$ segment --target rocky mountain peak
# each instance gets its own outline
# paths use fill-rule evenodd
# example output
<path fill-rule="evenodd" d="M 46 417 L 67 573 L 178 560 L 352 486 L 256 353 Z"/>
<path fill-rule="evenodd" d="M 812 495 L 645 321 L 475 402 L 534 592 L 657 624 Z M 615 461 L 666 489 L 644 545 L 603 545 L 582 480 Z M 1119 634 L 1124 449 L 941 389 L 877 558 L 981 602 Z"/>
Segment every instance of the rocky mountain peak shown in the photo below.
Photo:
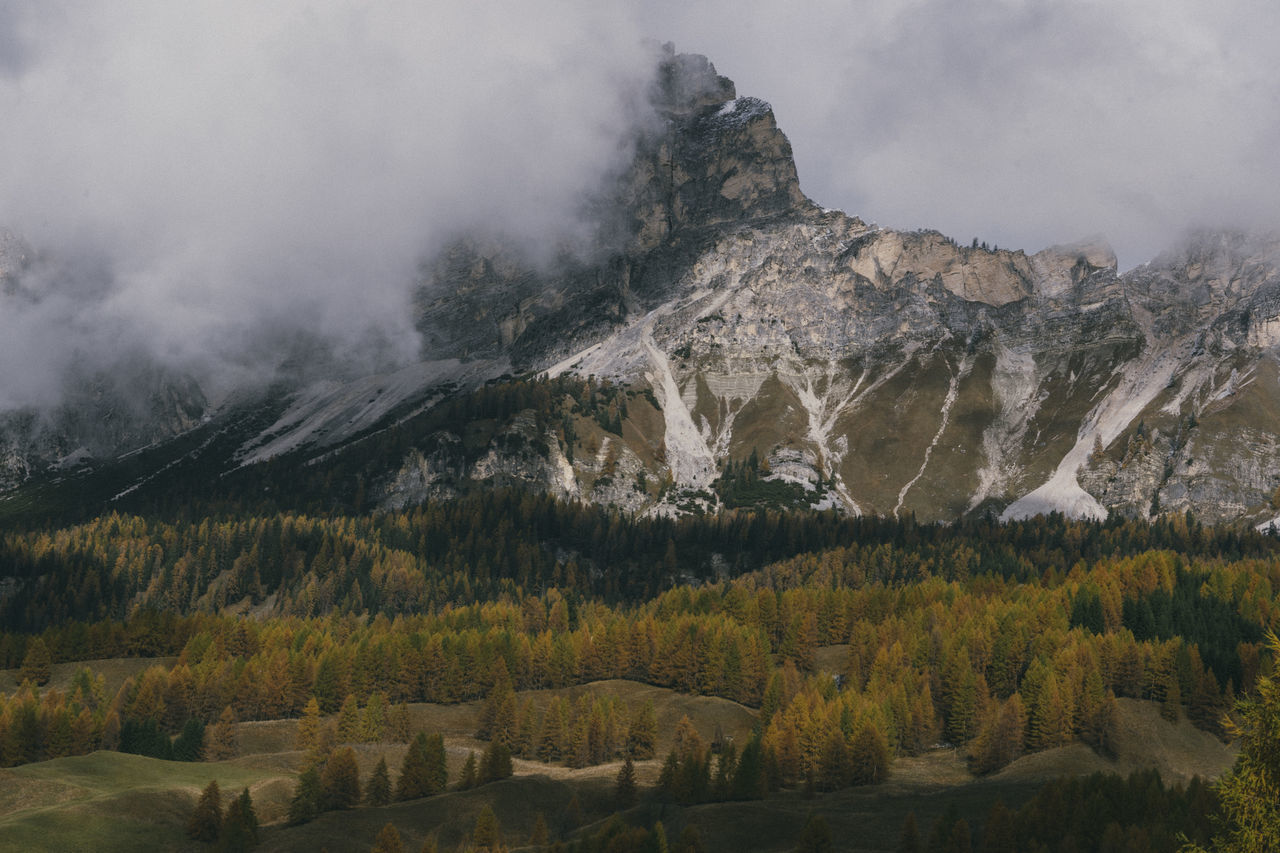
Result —
<path fill-rule="evenodd" d="M 659 114 L 669 118 L 685 118 L 711 107 L 717 107 L 735 98 L 736 92 L 733 81 L 719 74 L 707 57 L 696 54 L 677 54 L 673 44 L 665 43 L 662 47 L 655 80 L 650 96 L 650 101 Z"/>

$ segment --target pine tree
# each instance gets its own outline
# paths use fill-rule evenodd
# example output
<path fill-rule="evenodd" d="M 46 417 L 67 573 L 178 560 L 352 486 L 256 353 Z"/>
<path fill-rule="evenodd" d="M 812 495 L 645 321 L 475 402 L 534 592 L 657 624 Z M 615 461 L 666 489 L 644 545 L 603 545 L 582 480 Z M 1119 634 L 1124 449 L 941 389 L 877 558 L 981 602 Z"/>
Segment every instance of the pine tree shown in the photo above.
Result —
<path fill-rule="evenodd" d="M 459 780 L 457 784 L 457 790 L 462 791 L 468 790 L 476 787 L 479 783 L 479 778 L 475 751 L 469 751 L 467 758 L 464 763 Z"/>
<path fill-rule="evenodd" d="M 249 850 L 257 845 L 259 840 L 259 824 L 248 788 L 244 788 L 242 792 L 228 807 L 223 823 L 218 848 L 229 853 Z"/>
<path fill-rule="evenodd" d="M 952 825 L 947 844 L 946 853 L 971 853 L 972 847 L 971 831 L 968 823 L 965 819 L 961 818 Z"/>
<path fill-rule="evenodd" d="M 211 843 L 218 839 L 222 826 L 222 809 L 220 787 L 215 779 L 205 787 L 187 824 L 186 835 L 194 840 Z"/>
<path fill-rule="evenodd" d="M 429 795 L 439 794 L 446 791 L 448 778 L 447 767 L 447 758 L 442 735 L 438 732 L 426 737 L 425 751 L 427 759 L 427 778 L 430 786 Z"/>
<path fill-rule="evenodd" d="M 294 795 L 288 809 L 288 825 L 299 825 L 311 821 L 320 814 L 323 797 L 323 789 L 319 770 L 314 766 L 310 766 L 299 776 Z"/>
<path fill-rule="evenodd" d="M 496 740 L 490 743 L 482 759 L 480 771 L 480 781 L 485 784 L 510 777 L 513 773 L 511 754 L 507 746 L 500 741 Z"/>
<path fill-rule="evenodd" d="M 1222 828 L 1214 837 L 1214 850 L 1223 853 L 1270 853 L 1280 835 L 1280 748 L 1280 676 L 1273 674 L 1259 677 L 1250 696 L 1237 702 L 1236 713 L 1239 723 L 1231 727 L 1230 733 L 1239 739 L 1240 751 L 1232 768 L 1218 783 L 1218 794 L 1221 802 Z M 1269 632 L 1265 644 L 1272 655 L 1280 660 L 1280 638 Z"/>
<path fill-rule="evenodd" d="M 205 726 L 199 719 L 191 718 L 186 721 L 180 734 L 173 744 L 173 759 L 177 761 L 195 762 L 202 760 L 204 751 L 204 740 Z"/>
<path fill-rule="evenodd" d="M 635 803 L 637 796 L 637 786 L 635 768 L 631 756 L 627 755 L 616 777 L 615 784 L 615 805 L 621 811 L 629 808 Z"/>
<path fill-rule="evenodd" d="M 581 826 L 585 820 L 585 815 L 576 791 L 571 797 L 565 808 L 563 815 L 563 832 L 568 832 Z"/>
<path fill-rule="evenodd" d="M 366 786 L 366 802 L 373 807 L 387 805 L 391 800 L 391 788 L 388 768 L 386 763 L 385 756 L 381 756 L 372 773 Z"/>
<path fill-rule="evenodd" d="M 703 842 L 701 834 L 697 827 L 692 824 L 687 824 L 681 833 L 679 850 L 683 853 L 706 853 L 706 848 Z"/>
<path fill-rule="evenodd" d="M 759 736 L 753 736 L 744 747 L 735 767 L 730 792 L 730 800 L 751 800 L 763 798 L 765 791 L 764 759 L 762 746 Z"/>
<path fill-rule="evenodd" d="M 406 800 L 430 796 L 444 792 L 447 785 L 447 768 L 442 736 L 438 734 L 428 735 L 421 731 L 411 743 L 403 762 L 396 790 L 396 800 Z"/>

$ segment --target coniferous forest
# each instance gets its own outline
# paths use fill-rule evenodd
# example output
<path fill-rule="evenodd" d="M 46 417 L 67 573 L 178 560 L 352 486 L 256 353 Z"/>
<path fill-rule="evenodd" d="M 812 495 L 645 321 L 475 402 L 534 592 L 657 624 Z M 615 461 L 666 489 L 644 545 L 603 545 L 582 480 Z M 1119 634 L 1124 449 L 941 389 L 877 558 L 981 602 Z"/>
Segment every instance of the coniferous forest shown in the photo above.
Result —
<path fill-rule="evenodd" d="M 0 697 L 0 764 L 12 769 L 104 751 L 184 764 L 245 760 L 250 733 L 284 725 L 293 781 L 287 797 L 258 817 L 248 786 L 194 801 L 186 836 L 193 843 L 280 845 L 309 825 L 436 797 L 474 796 L 544 774 L 588 774 L 608 796 L 574 795 L 572 824 L 532 826 L 527 838 L 500 840 L 502 800 L 457 841 L 474 848 L 524 845 L 581 850 L 722 849 L 714 825 L 680 816 L 761 801 L 787 804 L 809 815 L 775 849 L 862 849 L 833 833 L 820 805 L 890 784 L 900 769 L 948 755 L 958 771 L 1002 796 L 893 820 L 894 845 L 903 850 L 1168 850 L 1227 836 L 1232 805 L 1209 780 L 1148 771 L 1002 784 L 1007 768 L 1084 750 L 1104 762 L 1134 747 L 1125 721 L 1134 709 L 1227 743 L 1258 727 L 1273 670 L 1280 542 L 1259 532 L 1204 527 L 1188 516 L 1086 523 L 1056 516 L 1006 524 L 976 518 L 949 525 L 748 508 L 675 519 L 646 519 L 516 491 L 494 491 L 398 513 L 311 515 L 294 512 L 109 515 L 66 526 L 13 524 L 0 539 L 5 574 L 18 578 L 0 601 L 0 666 L 12 671 L 12 688 Z M 390 829 L 353 842 L 351 849 L 392 849 L 391 833 L 445 843 L 420 827 L 384 820 Z M 667 706 L 697 700 L 737 710 L 737 729 Z M 433 728 L 425 708 L 466 710 L 462 747 L 457 723 Z M 129 675 L 108 685 L 101 661 L 135 661 Z"/>

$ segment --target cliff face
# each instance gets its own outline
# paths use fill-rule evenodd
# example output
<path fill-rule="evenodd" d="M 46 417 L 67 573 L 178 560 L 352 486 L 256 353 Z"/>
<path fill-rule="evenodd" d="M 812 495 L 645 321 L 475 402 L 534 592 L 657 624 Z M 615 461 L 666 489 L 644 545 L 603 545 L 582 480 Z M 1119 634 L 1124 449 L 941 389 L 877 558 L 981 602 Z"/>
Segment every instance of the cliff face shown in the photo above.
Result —
<path fill-rule="evenodd" d="M 1055 510 L 1101 518 L 1109 510 L 1139 516 L 1190 509 L 1205 519 L 1263 518 L 1280 477 L 1280 421 L 1275 348 L 1280 342 L 1280 242 L 1237 234 L 1202 233 L 1144 267 L 1119 276 L 1113 251 L 1098 239 L 1030 254 L 962 246 L 935 232 L 896 233 L 810 204 L 800 191 L 789 146 L 766 103 L 743 97 L 702 58 L 669 55 L 661 67 L 653 99 L 661 123 L 640 140 L 633 165 L 620 179 L 613 209 L 627 211 L 622 247 L 599 264 L 568 267 L 557 277 L 527 272 L 468 246 L 430 276 L 437 301 L 422 314 L 424 329 L 466 303 L 478 306 L 467 320 L 484 328 L 487 354 L 502 353 L 518 370 L 568 371 L 653 390 L 662 418 L 628 424 L 605 454 L 633 468 L 658 446 L 647 475 L 673 483 L 660 500 L 628 493 L 620 505 L 657 511 L 719 501 L 711 492 L 727 463 L 755 454 L 765 460 L 769 478 L 802 486 L 801 503 L 875 513 L 910 511 L 930 520 L 986 510 L 1011 517 Z M 558 491 L 592 497 L 595 474 L 579 459 L 568 478 L 562 462 L 550 462 Z M 504 307 L 494 294 L 524 294 Z M 529 475 L 528 483 L 548 482 L 549 474 Z"/>

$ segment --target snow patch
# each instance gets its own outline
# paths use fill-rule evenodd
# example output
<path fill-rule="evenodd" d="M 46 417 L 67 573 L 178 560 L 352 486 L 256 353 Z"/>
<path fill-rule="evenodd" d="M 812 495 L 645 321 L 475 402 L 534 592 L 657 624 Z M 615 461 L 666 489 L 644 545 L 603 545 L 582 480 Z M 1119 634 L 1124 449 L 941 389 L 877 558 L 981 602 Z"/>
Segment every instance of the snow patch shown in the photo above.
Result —
<path fill-rule="evenodd" d="M 715 460 L 682 399 L 681 392 L 665 354 L 655 345 L 650 326 L 643 343 L 653 370 L 646 375 L 662 407 L 665 423 L 665 441 L 667 461 L 675 483 L 695 489 L 703 488 L 713 481 L 716 470 Z"/>
<path fill-rule="evenodd" d="M 807 438 L 814 448 L 817 462 L 825 474 L 834 481 L 834 490 L 847 511 L 860 516 L 861 510 L 839 471 L 848 447 L 847 437 L 833 435 L 838 417 L 855 408 L 870 394 L 903 370 L 913 359 L 915 346 L 906 350 L 906 358 L 868 383 L 870 370 L 865 367 L 856 380 L 852 381 L 836 360 L 828 360 L 824 368 L 780 372 L 779 377 L 796 395 L 807 416 Z M 819 375 L 821 391 L 814 381 L 817 371 L 823 371 Z"/>
<path fill-rule="evenodd" d="M 420 362 L 388 374 L 376 374 L 345 383 L 327 381 L 316 383 L 303 390 L 279 419 L 267 430 L 241 447 L 237 454 L 241 466 L 258 463 L 305 446 L 325 447 L 344 441 L 382 421 L 393 409 L 424 394 L 431 388 L 448 382 L 477 381 L 499 375 L 503 371 L 504 363 L 493 361 L 460 362 L 457 358 L 443 361 Z"/>
<path fill-rule="evenodd" d="M 1128 427 L 1169 383 L 1183 361 L 1175 355 L 1149 353 L 1121 367 L 1121 382 L 1087 416 L 1079 431 L 1077 441 L 1064 457 L 1047 482 L 1010 505 L 1001 516 L 1002 520 L 1022 519 L 1057 510 L 1076 518 L 1106 519 L 1107 510 L 1078 484 L 1077 473 L 1090 454 L 1096 437 L 1105 448 Z"/>
<path fill-rule="evenodd" d="M 995 348 L 996 359 L 991 379 L 993 394 L 1000 408 L 993 422 L 984 430 L 982 444 L 986 464 L 977 471 L 978 485 L 967 507 L 972 510 L 993 493 L 997 492 L 1018 473 L 1016 453 L 1025 436 L 1031 421 L 1042 403 L 1046 392 L 1038 394 L 1039 378 L 1031 350 L 1014 350 L 997 341 Z M 1070 381 L 1075 382 L 1074 371 Z"/>

